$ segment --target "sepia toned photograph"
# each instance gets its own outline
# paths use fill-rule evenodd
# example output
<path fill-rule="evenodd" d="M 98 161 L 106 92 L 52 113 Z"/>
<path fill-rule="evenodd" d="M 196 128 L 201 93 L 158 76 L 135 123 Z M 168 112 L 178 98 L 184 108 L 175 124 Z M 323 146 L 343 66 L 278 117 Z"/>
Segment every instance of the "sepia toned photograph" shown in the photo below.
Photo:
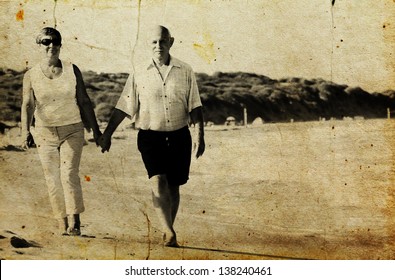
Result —
<path fill-rule="evenodd" d="M 266 1 L 230 0 L 108 0 L 104 1 L 28 0 L 24 1 L 0 0 L 0 260 L 395 260 L 395 2 L 391 0 L 284 0 Z"/>

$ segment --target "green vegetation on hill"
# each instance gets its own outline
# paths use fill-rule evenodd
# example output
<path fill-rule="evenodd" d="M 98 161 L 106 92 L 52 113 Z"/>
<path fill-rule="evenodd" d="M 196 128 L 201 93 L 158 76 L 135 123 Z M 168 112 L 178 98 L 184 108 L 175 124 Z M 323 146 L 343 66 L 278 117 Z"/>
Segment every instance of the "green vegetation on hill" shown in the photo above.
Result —
<path fill-rule="evenodd" d="M 243 105 L 248 109 L 248 123 L 259 117 L 268 122 L 281 122 L 290 120 L 301 121 L 317 120 L 321 118 L 338 118 L 360 116 L 367 118 L 385 118 L 387 113 L 387 108 L 395 109 L 395 91 L 389 91 L 382 93 L 369 93 L 358 87 L 352 88 L 345 85 L 341 85 L 320 79 L 286 78 L 278 80 L 274 80 L 262 75 L 241 72 L 229 73 L 218 72 L 211 75 L 198 73 L 197 78 L 205 114 L 205 120 L 219 124 L 223 124 L 228 116 L 234 116 L 238 122 L 243 119 Z M 114 74 L 103 73 L 99 74 L 89 71 L 83 73 L 87 91 L 93 102 L 98 119 L 102 121 L 107 121 L 121 93 L 128 75 L 124 73 Z M 19 121 L 21 101 L 23 72 L 0 69 L 0 121 Z"/>
<path fill-rule="evenodd" d="M 228 115 L 234 116 L 238 120 L 243 120 L 242 106 L 246 106 L 248 113 L 248 122 L 252 122 L 255 118 L 260 117 L 265 121 L 274 122 L 288 121 L 292 119 L 299 121 L 317 120 L 321 118 L 338 118 L 360 116 L 367 118 L 385 118 L 387 107 L 394 108 L 395 104 L 395 91 L 389 91 L 382 94 L 376 93 L 369 93 L 358 87 L 352 88 L 345 85 L 340 85 L 320 79 L 286 78 L 278 80 L 274 80 L 262 75 L 238 72 L 234 73 L 224 73 L 218 72 L 211 76 L 203 74 L 198 74 L 198 81 L 202 99 L 205 106 L 206 119 L 218 123 L 223 123 Z"/>

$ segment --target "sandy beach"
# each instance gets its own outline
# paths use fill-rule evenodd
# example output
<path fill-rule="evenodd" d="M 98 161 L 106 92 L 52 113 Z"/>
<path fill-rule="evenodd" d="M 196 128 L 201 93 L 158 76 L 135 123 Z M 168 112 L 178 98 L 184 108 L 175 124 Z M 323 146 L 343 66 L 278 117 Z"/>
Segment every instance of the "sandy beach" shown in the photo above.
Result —
<path fill-rule="evenodd" d="M 175 226 L 181 248 L 163 247 L 157 218 L 153 208 L 145 170 L 136 146 L 136 130 L 129 129 L 116 131 L 110 152 L 103 155 L 92 141 L 84 149 L 80 172 L 83 187 L 86 210 L 81 216 L 82 237 L 61 236 L 57 234 L 57 222 L 53 219 L 41 165 L 35 148 L 25 151 L 18 150 L 20 139 L 16 128 L 1 136 L 0 163 L 0 258 L 8 260 L 32 259 L 83 260 L 206 259 L 238 259 L 359 259 L 395 259 L 395 136 L 395 120 L 364 120 L 322 122 L 275 123 L 252 127 L 235 127 L 215 126 L 206 129 L 206 152 L 202 158 L 192 161 L 190 180 L 181 190 L 181 205 Z M 26 246 L 15 246 L 16 237 L 25 240 Z"/>

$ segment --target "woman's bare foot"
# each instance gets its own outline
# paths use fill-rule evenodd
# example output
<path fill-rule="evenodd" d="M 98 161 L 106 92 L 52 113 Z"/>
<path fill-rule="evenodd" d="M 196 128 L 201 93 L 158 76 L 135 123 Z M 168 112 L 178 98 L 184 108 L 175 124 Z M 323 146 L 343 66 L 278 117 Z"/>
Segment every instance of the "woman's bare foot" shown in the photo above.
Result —
<path fill-rule="evenodd" d="M 67 231 L 68 229 L 68 222 L 67 217 L 63 217 L 65 218 L 59 219 L 58 223 L 59 221 L 59 233 L 64 236 L 64 235 L 68 235 Z"/>

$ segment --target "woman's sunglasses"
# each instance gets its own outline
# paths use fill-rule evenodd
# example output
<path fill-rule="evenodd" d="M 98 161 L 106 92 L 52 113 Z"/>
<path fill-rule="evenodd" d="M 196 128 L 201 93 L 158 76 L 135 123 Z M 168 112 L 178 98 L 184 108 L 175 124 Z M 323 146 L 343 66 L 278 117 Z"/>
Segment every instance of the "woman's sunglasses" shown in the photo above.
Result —
<path fill-rule="evenodd" d="M 45 45 L 43 46 L 48 46 L 52 43 L 55 46 L 59 46 L 61 45 L 61 41 L 57 38 L 53 38 L 55 39 L 45 39 L 41 40 L 40 44 Z"/>

